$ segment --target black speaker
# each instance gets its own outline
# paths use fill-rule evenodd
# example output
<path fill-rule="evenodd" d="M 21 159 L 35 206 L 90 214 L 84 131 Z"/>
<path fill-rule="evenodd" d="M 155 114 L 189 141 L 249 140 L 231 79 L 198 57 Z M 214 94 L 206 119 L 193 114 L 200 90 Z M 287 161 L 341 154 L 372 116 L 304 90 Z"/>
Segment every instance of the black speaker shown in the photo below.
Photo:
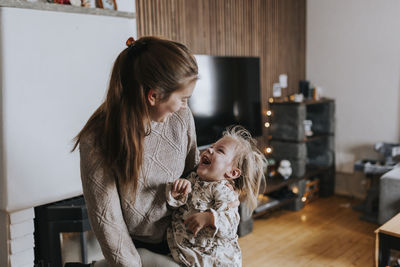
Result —
<path fill-rule="evenodd" d="M 309 81 L 305 80 L 300 80 L 299 85 L 299 92 L 301 95 L 302 93 L 304 97 L 307 98 L 311 97 L 311 95 L 309 93 L 310 89 L 309 91 L 309 85 L 310 85 Z"/>

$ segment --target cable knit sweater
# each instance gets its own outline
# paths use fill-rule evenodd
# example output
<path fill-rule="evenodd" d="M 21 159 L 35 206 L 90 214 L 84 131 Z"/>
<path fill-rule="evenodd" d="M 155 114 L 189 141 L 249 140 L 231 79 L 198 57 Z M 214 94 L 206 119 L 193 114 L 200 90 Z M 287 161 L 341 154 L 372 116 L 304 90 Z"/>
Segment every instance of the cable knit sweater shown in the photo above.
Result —
<path fill-rule="evenodd" d="M 123 267 L 134 266 L 141 266 L 141 261 L 133 242 L 131 238 L 150 243 L 157 243 L 165 239 L 166 230 L 170 223 L 171 211 L 167 209 L 165 190 L 166 184 L 173 181 L 194 168 L 200 158 L 196 145 L 196 138 L 193 118 L 190 110 L 186 108 L 174 113 L 163 123 L 152 122 L 151 134 L 145 137 L 144 144 L 144 159 L 135 202 L 130 201 L 128 196 L 124 195 L 124 190 L 118 190 L 113 173 L 104 166 L 99 149 L 95 147 L 92 139 L 88 137 L 81 139 L 80 147 L 81 165 L 81 176 L 84 195 L 92 228 L 101 246 L 103 254 L 110 265 Z"/>

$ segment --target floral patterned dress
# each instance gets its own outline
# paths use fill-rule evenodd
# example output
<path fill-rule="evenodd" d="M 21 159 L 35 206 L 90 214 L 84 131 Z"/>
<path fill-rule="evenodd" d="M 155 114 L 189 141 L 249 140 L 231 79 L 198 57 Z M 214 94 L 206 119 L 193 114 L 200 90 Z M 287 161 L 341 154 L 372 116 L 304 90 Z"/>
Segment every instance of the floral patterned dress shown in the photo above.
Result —
<path fill-rule="evenodd" d="M 229 208 L 227 204 L 238 200 L 238 195 L 226 185 L 230 182 L 225 180 L 213 182 L 202 181 L 194 171 L 188 178 L 192 186 L 192 192 L 185 199 L 179 200 L 175 200 L 171 194 L 172 184 L 168 184 L 166 190 L 168 204 L 172 207 L 178 208 L 173 212 L 172 219 L 172 225 L 167 231 L 167 237 L 169 246 L 174 260 L 179 262 L 186 266 L 241 266 L 242 262 L 241 251 L 238 242 L 237 229 L 240 218 L 237 208 Z M 184 222 L 187 218 L 196 213 L 210 211 L 214 214 L 214 220 L 215 228 L 207 227 L 200 230 L 196 236 L 186 229 Z"/>

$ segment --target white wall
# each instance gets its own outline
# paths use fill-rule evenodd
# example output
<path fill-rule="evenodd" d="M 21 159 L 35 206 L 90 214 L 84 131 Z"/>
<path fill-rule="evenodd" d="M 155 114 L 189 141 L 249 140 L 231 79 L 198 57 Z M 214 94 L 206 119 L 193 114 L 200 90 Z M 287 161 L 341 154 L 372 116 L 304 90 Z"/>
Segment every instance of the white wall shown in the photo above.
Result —
<path fill-rule="evenodd" d="M 373 144 L 379 141 L 400 143 L 400 33 L 400 0 L 307 0 L 307 30 L 306 71 L 307 79 L 316 85 L 321 86 L 325 95 L 336 99 L 336 147 L 337 155 L 336 159 L 338 170 L 344 172 L 352 172 L 354 160 L 370 157 L 379 157 L 373 150 Z"/>
<path fill-rule="evenodd" d="M 67 13 L 13 8 L 0 8 L 0 90 L 2 130 L 2 141 L 0 145 L 2 156 L 0 183 L 0 209 L 10 212 L 59 200 L 81 194 L 81 188 L 78 152 L 71 154 L 72 140 L 104 97 L 112 64 L 119 52 L 125 48 L 125 41 L 130 36 L 136 36 L 136 24 L 134 19 L 106 16 Z"/>
<path fill-rule="evenodd" d="M 118 11 L 130 12 L 135 13 L 136 11 L 136 1 L 134 0 L 116 0 L 117 7 Z"/>

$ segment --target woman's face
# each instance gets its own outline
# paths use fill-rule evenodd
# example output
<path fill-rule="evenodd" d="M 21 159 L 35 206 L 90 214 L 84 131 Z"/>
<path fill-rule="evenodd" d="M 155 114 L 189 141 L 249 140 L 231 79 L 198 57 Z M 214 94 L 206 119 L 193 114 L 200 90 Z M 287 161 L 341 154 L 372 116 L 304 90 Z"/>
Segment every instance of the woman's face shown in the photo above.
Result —
<path fill-rule="evenodd" d="M 191 96 L 195 87 L 196 81 L 192 81 L 184 87 L 175 91 L 170 95 L 168 99 L 164 100 L 159 100 L 155 102 L 155 104 L 150 107 L 150 112 L 151 120 L 158 122 L 163 122 L 173 113 L 181 109 L 182 108 L 186 108 L 188 100 Z"/>

